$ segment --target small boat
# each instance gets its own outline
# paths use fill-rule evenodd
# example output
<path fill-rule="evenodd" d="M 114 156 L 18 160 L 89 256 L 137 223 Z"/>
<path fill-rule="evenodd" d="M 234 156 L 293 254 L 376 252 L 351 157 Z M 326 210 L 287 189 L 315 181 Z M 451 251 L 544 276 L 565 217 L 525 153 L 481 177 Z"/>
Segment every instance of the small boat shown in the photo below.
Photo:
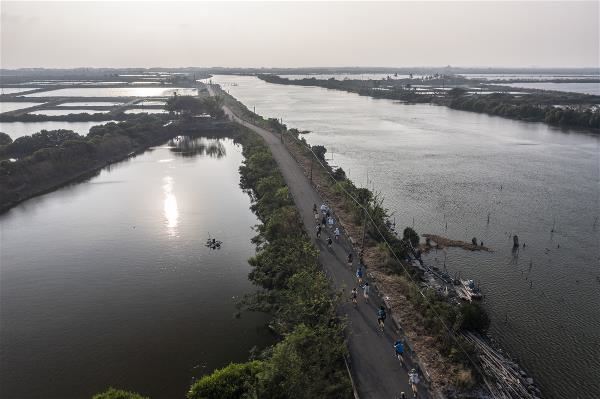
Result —
<path fill-rule="evenodd" d="M 460 280 L 460 284 L 456 285 L 456 290 L 459 297 L 470 302 L 474 300 L 481 300 L 483 297 L 479 289 L 475 284 L 473 280 Z"/>
<path fill-rule="evenodd" d="M 217 240 L 214 238 L 208 238 L 206 242 L 205 246 L 211 249 L 220 249 L 223 241 Z"/>

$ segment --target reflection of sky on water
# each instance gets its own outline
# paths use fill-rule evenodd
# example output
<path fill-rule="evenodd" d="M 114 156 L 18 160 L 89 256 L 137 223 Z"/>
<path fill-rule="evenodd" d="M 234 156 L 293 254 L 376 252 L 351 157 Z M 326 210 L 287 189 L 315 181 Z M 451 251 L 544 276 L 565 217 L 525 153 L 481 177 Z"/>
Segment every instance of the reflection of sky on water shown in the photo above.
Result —
<path fill-rule="evenodd" d="M 164 202 L 164 210 L 165 224 L 167 228 L 167 231 L 170 236 L 177 236 L 177 227 L 179 218 L 179 214 L 176 196 L 173 193 L 173 189 L 174 181 L 172 177 L 168 176 L 163 179 L 164 183 L 163 187 L 164 195 L 165 195 Z"/>

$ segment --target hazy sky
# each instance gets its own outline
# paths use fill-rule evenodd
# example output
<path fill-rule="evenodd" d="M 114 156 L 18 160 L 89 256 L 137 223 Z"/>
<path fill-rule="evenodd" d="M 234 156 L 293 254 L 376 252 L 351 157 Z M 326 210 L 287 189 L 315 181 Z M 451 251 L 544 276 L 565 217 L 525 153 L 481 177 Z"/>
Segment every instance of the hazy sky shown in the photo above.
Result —
<path fill-rule="evenodd" d="M 595 67 L 599 67 L 599 2 L 546 1 L 526 2 L 299 2 L 13 2 L 0 0 L 1 26 L 0 67 L 5 68 L 30 67 L 65 67 L 88 66 L 98 67 L 205 66 L 287 67 L 316 66 L 438 66 Z"/>

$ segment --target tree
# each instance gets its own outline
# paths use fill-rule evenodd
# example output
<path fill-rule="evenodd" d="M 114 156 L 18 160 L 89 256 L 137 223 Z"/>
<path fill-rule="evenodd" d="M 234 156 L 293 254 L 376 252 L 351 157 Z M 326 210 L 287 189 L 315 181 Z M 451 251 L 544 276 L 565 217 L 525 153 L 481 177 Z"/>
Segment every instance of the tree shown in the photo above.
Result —
<path fill-rule="evenodd" d="M 61 129 L 51 131 L 43 130 L 30 136 L 23 136 L 18 138 L 12 143 L 7 145 L 6 150 L 7 154 L 19 158 L 32 154 L 40 149 L 46 148 L 57 147 L 67 140 L 85 140 L 85 137 L 73 132 L 74 131 Z"/>
<path fill-rule="evenodd" d="M 168 99 L 165 105 L 165 110 L 181 115 L 188 116 L 202 113 L 204 110 L 204 105 L 202 101 L 196 97 L 190 96 L 184 96 L 174 95 Z"/>
<path fill-rule="evenodd" d="M 311 147 L 313 152 L 317 157 L 317 158 L 323 161 L 325 161 L 325 155 L 327 151 L 327 149 L 323 146 L 319 145 L 315 145 Z"/>
<path fill-rule="evenodd" d="M 420 239 L 419 235 L 417 234 L 415 230 L 410 227 L 406 227 L 403 232 L 403 239 L 410 242 L 413 247 L 414 247 L 418 246 Z"/>
<path fill-rule="evenodd" d="M 333 172 L 333 176 L 336 181 L 345 180 L 346 178 L 346 174 L 344 170 L 340 167 L 339 167 Z"/>
<path fill-rule="evenodd" d="M 462 305 L 460 309 L 460 313 L 462 320 L 461 329 L 479 332 L 483 333 L 487 330 L 490 324 L 490 319 L 486 312 L 480 304 L 474 303 L 468 303 Z"/>
<path fill-rule="evenodd" d="M 224 103 L 223 97 L 219 96 L 215 96 L 213 97 L 209 97 L 204 99 L 202 104 L 205 112 L 209 114 L 213 117 L 217 119 L 224 119 L 225 114 L 222 108 Z"/>
<path fill-rule="evenodd" d="M 7 134 L 2 132 L 0 132 L 0 145 L 7 145 L 13 142 L 12 138 Z"/>
<path fill-rule="evenodd" d="M 457 87 L 455 87 L 448 91 L 448 95 L 452 97 L 459 97 L 464 95 L 468 92 L 465 89 Z"/>
<path fill-rule="evenodd" d="M 92 399 L 149 399 L 148 397 L 144 397 L 139 394 L 132 392 L 121 390 L 116 389 L 111 387 L 106 391 L 102 393 L 94 395 Z"/>
<path fill-rule="evenodd" d="M 224 399 L 251 399 L 258 398 L 258 379 L 257 375 L 264 369 L 264 364 L 260 361 L 252 361 L 243 364 L 233 363 L 208 375 L 204 376 L 192 385 L 187 395 L 187 399 L 211 399 L 215 398 Z"/>

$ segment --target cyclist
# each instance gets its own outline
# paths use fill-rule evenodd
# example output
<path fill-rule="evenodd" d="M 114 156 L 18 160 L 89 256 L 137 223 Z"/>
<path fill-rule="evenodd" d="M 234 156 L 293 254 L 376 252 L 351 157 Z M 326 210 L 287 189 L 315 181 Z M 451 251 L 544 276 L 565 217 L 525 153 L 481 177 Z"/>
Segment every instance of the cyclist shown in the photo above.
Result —
<path fill-rule="evenodd" d="M 362 287 L 363 277 L 363 271 L 361 266 L 359 265 L 356 272 L 356 276 L 358 281 L 358 285 Z"/>
<path fill-rule="evenodd" d="M 357 307 L 357 291 L 356 287 L 354 287 L 351 292 L 351 297 L 354 307 Z"/>
<path fill-rule="evenodd" d="M 378 319 L 377 320 L 380 328 L 383 333 L 384 327 L 384 325 L 386 317 L 386 312 L 384 307 L 382 304 L 378 310 L 377 315 Z"/>
<path fill-rule="evenodd" d="M 327 241 L 328 247 L 331 248 L 332 246 L 332 240 L 330 236 L 328 236 Z"/>
<path fill-rule="evenodd" d="M 339 241 L 340 235 L 340 231 L 338 227 L 336 227 L 334 231 L 335 240 L 338 241 Z"/>
<path fill-rule="evenodd" d="M 413 395 L 416 399 L 417 395 L 417 387 L 420 381 L 420 379 L 416 369 L 412 368 L 408 375 L 409 377 L 409 383 L 413 392 Z"/>
<path fill-rule="evenodd" d="M 353 255 L 350 251 L 350 253 L 348 253 L 347 259 L 347 263 L 351 266 L 353 262 Z"/>
<path fill-rule="evenodd" d="M 366 281 L 363 287 L 363 293 L 365 300 L 366 303 L 368 303 L 369 299 L 369 291 L 370 289 L 368 281 L 367 283 Z"/>
<path fill-rule="evenodd" d="M 395 352 L 396 356 L 401 363 L 402 365 L 403 363 L 403 358 L 404 348 L 402 340 L 396 340 L 394 344 Z"/>

